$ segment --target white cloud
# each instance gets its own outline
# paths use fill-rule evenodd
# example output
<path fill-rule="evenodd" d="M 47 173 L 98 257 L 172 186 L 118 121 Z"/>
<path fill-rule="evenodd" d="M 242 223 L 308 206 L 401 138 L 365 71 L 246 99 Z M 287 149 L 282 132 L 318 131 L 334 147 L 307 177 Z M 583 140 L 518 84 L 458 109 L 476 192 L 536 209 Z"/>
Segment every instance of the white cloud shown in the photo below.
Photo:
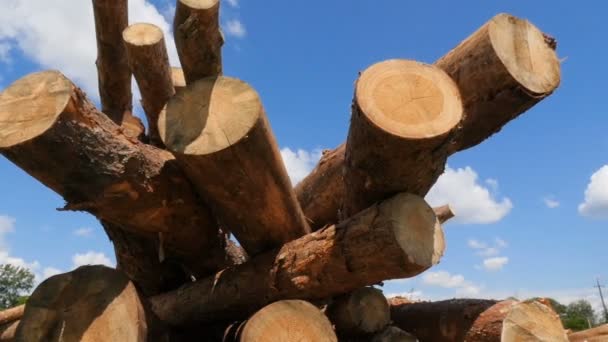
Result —
<path fill-rule="evenodd" d="M 473 239 L 468 240 L 467 244 L 471 248 L 477 251 L 476 254 L 483 257 L 488 257 L 495 256 L 499 254 L 501 249 L 506 247 L 507 245 L 506 241 L 503 240 L 496 237 L 494 246 L 489 246 L 489 244 L 485 242 L 480 241 Z"/>
<path fill-rule="evenodd" d="M 483 257 L 489 257 L 498 255 L 500 252 L 498 248 L 494 247 L 489 247 L 478 251 L 478 253 L 477 254 Z"/>
<path fill-rule="evenodd" d="M 436 206 L 448 203 L 452 206 L 457 214 L 454 220 L 461 223 L 480 224 L 485 224 L 497 222 L 503 218 L 509 213 L 513 206 L 509 198 L 505 197 L 501 199 L 495 198 L 495 194 L 479 183 L 477 173 L 470 167 L 453 169 L 446 165 L 446 170 L 439 178 L 436 183 L 427 194 L 426 199 L 431 205 Z M 496 180 L 488 180 L 490 184 L 497 184 Z"/>
<path fill-rule="evenodd" d="M 50 267 L 48 267 L 43 270 L 43 275 L 42 273 L 43 280 L 44 280 L 52 276 L 62 273 L 62 271 L 56 268 Z"/>
<path fill-rule="evenodd" d="M 589 183 L 585 191 L 585 201 L 578 206 L 578 210 L 581 215 L 596 218 L 608 218 L 608 165 L 605 165 L 592 175 Z"/>
<path fill-rule="evenodd" d="M 10 54 L 11 46 L 9 43 L 0 41 L 0 62 L 7 63 L 9 63 L 11 61 Z"/>
<path fill-rule="evenodd" d="M 312 151 L 308 151 L 301 149 L 294 151 L 287 147 L 280 150 L 281 155 L 292 183 L 294 186 L 300 181 L 308 175 L 318 162 L 322 155 L 322 151 L 318 149 Z"/>
<path fill-rule="evenodd" d="M 225 29 L 227 34 L 238 38 L 242 38 L 246 36 L 246 31 L 245 27 L 241 21 L 237 19 L 231 19 L 233 20 L 228 20 L 225 24 Z"/>
<path fill-rule="evenodd" d="M 427 285 L 437 286 L 445 288 L 451 288 L 456 289 L 456 294 L 460 296 L 468 297 L 477 295 L 481 291 L 480 287 L 469 281 L 465 280 L 464 276 L 459 274 L 453 275 L 448 272 L 444 271 L 439 271 L 435 272 L 427 272 L 423 275 L 422 282 Z"/>
<path fill-rule="evenodd" d="M 550 197 L 545 197 L 543 200 L 547 208 L 553 209 L 558 207 L 560 206 L 560 202 Z"/>
<path fill-rule="evenodd" d="M 425 296 L 422 291 L 420 291 L 416 290 L 416 291 L 405 292 L 401 292 L 389 293 L 384 296 L 387 298 L 400 297 L 404 297 L 410 300 L 411 301 L 419 301 L 424 300 Z"/>
<path fill-rule="evenodd" d="M 469 241 L 468 239 L 468 245 L 470 248 L 477 249 L 482 249 L 487 248 L 487 245 L 484 243 L 474 239 L 470 239 Z"/>
<path fill-rule="evenodd" d="M 82 237 L 86 237 L 91 236 L 93 232 L 93 228 L 87 227 L 81 227 L 83 228 L 76 229 L 73 233 L 74 235 Z"/>
<path fill-rule="evenodd" d="M 485 259 L 483 261 L 483 268 L 488 271 L 496 271 L 500 270 L 509 262 L 509 258 L 507 257 L 495 257 L 491 258 Z"/>
<path fill-rule="evenodd" d="M 103 265 L 113 267 L 113 265 L 109 258 L 102 253 L 98 252 L 88 251 L 87 253 L 81 254 L 75 254 L 72 258 L 74 268 L 76 268 L 85 265 Z"/>
<path fill-rule="evenodd" d="M 95 65 L 96 53 L 96 43 L 92 5 L 90 1 L 52 0 L 3 0 L 3 9 L 0 13 L 0 41 L 9 42 L 11 47 L 22 51 L 25 56 L 45 68 L 60 70 L 87 92 L 98 98 L 97 83 L 97 77 Z M 169 24 L 154 5 L 145 0 L 130 0 L 129 4 L 130 22 L 148 22 L 158 25 L 165 34 L 169 53 L 172 63 L 177 63 L 178 59 Z"/>
<path fill-rule="evenodd" d="M 495 240 L 496 244 L 499 248 L 506 248 L 508 245 L 508 243 L 504 240 L 500 238 L 496 238 Z"/>
<path fill-rule="evenodd" d="M 239 1 L 237 0 L 227 0 L 227 2 L 231 7 L 238 8 L 239 6 Z"/>

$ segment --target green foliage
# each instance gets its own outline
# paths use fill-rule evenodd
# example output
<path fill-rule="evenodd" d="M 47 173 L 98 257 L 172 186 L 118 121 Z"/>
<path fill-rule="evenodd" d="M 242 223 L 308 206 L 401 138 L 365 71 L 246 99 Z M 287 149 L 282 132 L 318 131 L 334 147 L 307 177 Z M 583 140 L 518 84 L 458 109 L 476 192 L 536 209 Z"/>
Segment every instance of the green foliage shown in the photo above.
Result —
<path fill-rule="evenodd" d="M 31 290 L 34 284 L 34 274 L 25 268 L 17 267 L 9 264 L 0 265 L 0 310 L 12 307 L 19 304 L 25 300 L 28 298 L 22 296 Z"/>
<path fill-rule="evenodd" d="M 552 298 L 544 298 L 549 301 L 554 310 L 559 314 L 565 329 L 570 329 L 573 331 L 578 331 L 588 329 L 590 323 L 592 327 L 596 324 L 595 313 L 590 303 L 585 300 L 580 300 L 573 302 L 566 306 L 560 303 L 556 300 Z M 528 300 L 537 300 L 541 298 L 536 297 Z"/>

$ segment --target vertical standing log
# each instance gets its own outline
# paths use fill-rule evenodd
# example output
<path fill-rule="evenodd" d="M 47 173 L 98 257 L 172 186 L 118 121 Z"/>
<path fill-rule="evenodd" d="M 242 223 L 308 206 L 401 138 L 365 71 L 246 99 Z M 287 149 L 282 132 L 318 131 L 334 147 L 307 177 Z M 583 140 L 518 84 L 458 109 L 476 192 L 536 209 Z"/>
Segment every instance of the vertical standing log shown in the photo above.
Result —
<path fill-rule="evenodd" d="M 493 18 L 447 54 L 438 60 L 435 65 L 446 71 L 457 83 L 463 100 L 465 114 L 461 123 L 462 129 L 451 148 L 453 152 L 463 150 L 476 145 L 498 131 L 506 124 L 551 94 L 560 84 L 560 65 L 555 51 L 555 40 L 550 40 L 536 27 L 528 21 L 506 14 L 499 14 Z"/>
<path fill-rule="evenodd" d="M 177 0 L 173 27 L 174 37 L 180 62 L 185 76 L 185 80 L 189 84 L 199 79 L 222 74 L 222 61 L 221 50 L 224 40 L 219 27 L 219 12 L 220 4 L 219 0 Z"/>
<path fill-rule="evenodd" d="M 159 137 L 157 124 L 160 111 L 166 104 L 169 98 L 175 93 L 172 80 L 172 75 L 162 30 L 155 25 L 143 23 L 139 23 L 130 26 L 123 31 L 123 39 L 125 43 L 129 66 L 137 82 L 142 96 L 141 102 L 147 118 L 149 129 L 149 139 L 152 144 L 158 146 L 163 145 Z"/>
<path fill-rule="evenodd" d="M 398 192 L 408 192 L 424 196 L 444 169 L 450 136 L 462 116 L 462 107 L 457 87 L 447 74 L 435 67 L 407 60 L 390 60 L 373 65 L 363 72 L 356 83 L 351 122 L 346 146 L 344 174 L 345 191 L 342 216 L 348 217 L 374 203 Z"/>
<path fill-rule="evenodd" d="M 344 336 L 363 334 L 371 334 L 380 331 L 390 323 L 390 311 L 388 303 L 386 299 L 380 290 L 370 287 L 364 287 L 347 294 L 342 295 L 334 299 L 334 300 L 327 309 L 326 313 L 334 325 L 339 335 Z"/>
<path fill-rule="evenodd" d="M 264 342 L 268 341 L 279 342 L 304 341 L 327 342 L 337 342 L 338 340 L 327 317 L 315 306 L 307 302 L 300 300 L 283 300 L 268 305 L 257 312 L 245 323 L 240 334 L 239 342 Z"/>
<path fill-rule="evenodd" d="M 246 83 L 232 78 L 220 77 L 196 81 L 169 101 L 159 120 L 159 128 L 163 142 L 174 155 L 203 197 L 211 206 L 214 212 L 228 230 L 232 231 L 245 250 L 252 255 L 280 246 L 284 243 L 306 234 L 309 229 L 295 196 L 278 148 L 257 93 Z"/>
<path fill-rule="evenodd" d="M 128 25 L 128 0 L 93 0 L 93 7 L 98 53 L 96 62 L 98 73 L 98 80 L 102 111 L 120 126 L 125 116 L 131 116 L 132 108 L 131 77 L 125 49 L 121 37 L 122 32 Z"/>

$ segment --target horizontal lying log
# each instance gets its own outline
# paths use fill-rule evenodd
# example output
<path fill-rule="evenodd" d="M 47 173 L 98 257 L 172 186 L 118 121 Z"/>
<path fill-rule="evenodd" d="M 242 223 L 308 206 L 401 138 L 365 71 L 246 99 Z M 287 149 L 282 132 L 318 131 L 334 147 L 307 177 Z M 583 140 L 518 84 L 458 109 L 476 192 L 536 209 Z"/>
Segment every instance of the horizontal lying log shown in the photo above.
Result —
<path fill-rule="evenodd" d="M 121 272 L 104 266 L 83 266 L 71 272 L 50 277 L 38 286 L 31 295 L 16 333 L 16 340 L 23 341 L 146 341 L 152 338 L 156 341 L 162 341 L 163 327 L 146 312 L 145 305 L 140 298 L 133 283 Z"/>
<path fill-rule="evenodd" d="M 384 280 L 411 277 L 419 274 L 439 262 L 445 247 L 443 231 L 431 208 L 418 196 L 407 194 L 399 194 L 390 199 L 371 207 L 350 219 L 335 226 L 331 226 L 287 243 L 279 249 L 262 254 L 241 265 L 223 270 L 214 276 L 185 285 L 178 289 L 151 298 L 152 308 L 161 320 L 177 326 L 203 322 L 242 318 L 269 303 L 281 299 L 297 299 L 312 300 L 326 298 L 351 291 L 361 287 L 372 285 Z"/>
<path fill-rule="evenodd" d="M 568 341 L 559 317 L 555 312 L 545 305 L 535 301 L 526 302 L 467 299 L 456 299 L 447 301 L 431 302 L 424 302 L 396 305 L 391 306 L 391 316 L 394 325 L 413 334 L 422 341 L 445 342 L 465 341 L 470 342 L 501 342 L 530 341 L 549 342 Z"/>
<path fill-rule="evenodd" d="M 21 321 L 17 320 L 3 325 L 0 325 L 0 342 L 11 342 L 15 340 L 15 337 L 16 331 Z"/>
<path fill-rule="evenodd" d="M 244 324 L 236 341 L 241 342 L 264 342 L 268 341 L 279 342 L 304 341 L 327 342 L 337 342 L 338 340 L 327 317 L 315 306 L 305 301 L 299 300 L 283 300 L 268 305 L 257 312 Z"/>
<path fill-rule="evenodd" d="M 549 95 L 559 84 L 559 63 L 551 45 L 542 41 L 542 33 L 529 22 L 506 15 L 499 15 L 458 46 L 435 63 L 452 77 L 458 85 L 464 109 L 464 118 L 458 125 L 463 129 L 456 131 L 448 149 L 449 155 L 480 143 L 499 130 L 504 125 Z M 316 168 L 295 187 L 297 197 L 313 230 L 338 222 L 340 208 L 344 198 L 345 190 L 342 177 L 345 144 L 333 150 L 325 152 Z M 539 69 L 526 67 L 525 50 L 534 41 L 530 56 Z M 518 61 L 507 68 L 504 61 Z M 526 78 L 520 77 L 515 78 L 514 74 L 527 74 Z M 523 83 L 519 87 L 515 80 Z M 535 87 L 541 83 L 547 86 Z M 490 58 L 497 55 L 501 58 Z"/>
<path fill-rule="evenodd" d="M 164 38 L 162 30 L 154 24 L 139 23 L 128 26 L 123 32 L 122 36 L 126 50 L 129 67 L 135 78 L 142 96 L 141 103 L 147 119 L 149 130 L 149 140 L 153 145 L 162 147 L 157 126 L 159 114 L 169 99 L 175 92 L 172 80 L 172 74 Z"/>
<path fill-rule="evenodd" d="M 185 79 L 188 84 L 200 79 L 212 76 L 222 75 L 222 56 L 221 51 L 224 41 L 219 24 L 219 14 L 220 0 L 177 0 L 173 25 L 174 38 Z"/>
<path fill-rule="evenodd" d="M 589 329 L 568 334 L 569 342 L 597 342 L 608 341 L 608 323 L 603 325 L 599 326 Z"/>
<path fill-rule="evenodd" d="M 13 322 L 14 321 L 19 320 L 22 316 L 25 309 L 25 305 L 18 305 L 18 306 L 1 311 L 0 312 L 0 325 Z"/>
<path fill-rule="evenodd" d="M 390 321 L 390 311 L 388 303 L 381 290 L 370 287 L 363 287 L 352 292 L 336 297 L 331 304 L 327 307 L 326 314 L 334 325 L 337 332 L 340 336 L 345 336 L 363 334 L 371 334 L 379 331 L 389 325 Z"/>
<path fill-rule="evenodd" d="M 383 330 L 377 333 L 372 337 L 371 342 L 418 342 L 419 340 L 413 335 L 407 332 L 406 332 L 399 328 L 394 326 L 388 326 Z"/>
<path fill-rule="evenodd" d="M 173 259 L 198 277 L 207 274 L 232 263 L 226 257 L 225 244 L 208 209 L 200 204 L 200 200 L 170 153 L 140 142 L 122 134 L 120 128 L 94 107 L 80 89 L 58 71 L 45 71 L 31 74 L 15 82 L 0 94 L 0 153 L 45 185 L 65 198 L 67 210 L 84 210 L 113 225 L 135 232 L 160 234 L 166 258 Z"/>
<path fill-rule="evenodd" d="M 560 82 L 560 64 L 555 51 L 555 41 L 547 40 L 545 35 L 529 21 L 503 13 L 494 17 L 447 54 L 438 60 L 435 65 L 446 71 L 457 83 L 462 97 L 465 111 L 464 120 L 459 124 L 462 128 L 452 147 L 453 152 L 463 150 L 476 145 L 500 130 L 503 126 L 554 92 Z"/>
<path fill-rule="evenodd" d="M 396 193 L 407 192 L 424 196 L 443 171 L 447 158 L 447 148 L 458 123 L 462 117 L 462 106 L 457 86 L 449 76 L 439 68 L 414 61 L 394 59 L 374 64 L 361 73 L 356 83 L 349 131 L 346 145 L 343 177 L 345 185 L 345 191 L 342 206 L 342 218 L 349 217 L 372 204 Z"/>
<path fill-rule="evenodd" d="M 277 144 L 257 93 L 248 84 L 233 78 L 219 77 L 200 80 L 191 84 L 168 102 L 159 119 L 159 128 L 162 140 L 167 149 L 173 153 L 181 166 L 205 201 L 209 204 L 224 228 L 232 232 L 244 249 L 251 255 L 279 247 L 284 243 L 304 235 L 310 231 L 296 198 Z"/>

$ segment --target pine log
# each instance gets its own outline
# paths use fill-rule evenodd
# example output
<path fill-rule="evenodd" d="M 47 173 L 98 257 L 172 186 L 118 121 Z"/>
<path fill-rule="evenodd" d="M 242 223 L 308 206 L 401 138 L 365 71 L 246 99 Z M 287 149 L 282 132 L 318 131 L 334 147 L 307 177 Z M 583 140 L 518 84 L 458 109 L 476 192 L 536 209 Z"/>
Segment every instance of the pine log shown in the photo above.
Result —
<path fill-rule="evenodd" d="M 170 99 L 159 120 L 159 129 L 164 144 L 174 155 L 201 195 L 210 205 L 214 213 L 226 228 L 233 233 L 245 250 L 251 255 L 279 247 L 284 243 L 304 235 L 310 231 L 296 198 L 276 142 L 257 93 L 248 85 L 240 80 L 224 77 L 201 80 L 188 85 L 187 89 Z"/>
<path fill-rule="evenodd" d="M 338 340 L 327 317 L 315 306 L 305 301 L 299 300 L 283 300 L 268 305 L 257 312 L 244 324 L 238 342 L 264 342 L 268 341 L 279 342 L 304 341 L 317 342 L 337 342 Z"/>
<path fill-rule="evenodd" d="M 173 27 L 174 37 L 178 54 L 185 78 L 188 84 L 200 79 L 213 76 L 222 75 L 222 58 L 221 51 L 224 41 L 219 24 L 219 16 L 220 0 L 177 0 Z"/>
<path fill-rule="evenodd" d="M 603 342 L 608 341 L 608 324 L 604 324 L 593 328 L 568 334 L 569 342 Z"/>
<path fill-rule="evenodd" d="M 342 218 L 349 217 L 372 204 L 396 193 L 403 192 L 425 195 L 444 169 L 450 138 L 462 116 L 462 106 L 456 85 L 446 73 L 436 67 L 408 60 L 388 60 L 371 66 L 364 71 L 356 82 L 351 121 L 345 151 L 344 175 L 345 191 L 342 207 Z"/>
<path fill-rule="evenodd" d="M 371 342 L 418 342 L 418 339 L 413 335 L 407 332 L 406 332 L 399 328 L 394 326 L 389 326 L 377 333 L 372 337 Z"/>
<path fill-rule="evenodd" d="M 0 342 L 11 342 L 15 340 L 15 334 L 20 322 L 19 320 L 8 323 L 7 323 L 3 325 L 0 325 Z"/>
<path fill-rule="evenodd" d="M 451 148 L 453 152 L 463 150 L 476 145 L 500 130 L 503 126 L 554 92 L 560 82 L 560 64 L 555 51 L 555 43 L 547 40 L 545 35 L 529 21 L 502 13 L 493 18 L 435 63 L 435 65 L 446 71 L 457 83 L 463 100 L 465 114 L 460 125 L 462 129 Z"/>
<path fill-rule="evenodd" d="M 130 26 L 124 30 L 122 36 L 125 44 L 129 66 L 135 78 L 142 96 L 141 103 L 147 118 L 149 129 L 149 137 L 151 144 L 163 147 L 159 137 L 157 125 L 159 114 L 171 96 L 175 93 L 172 80 L 172 74 L 162 29 L 154 25 L 145 23 L 138 23 Z"/>
<path fill-rule="evenodd" d="M 173 86 L 175 90 L 176 93 L 180 92 L 186 88 L 186 83 L 183 71 L 181 68 L 176 67 L 172 67 L 171 70 Z"/>
<path fill-rule="evenodd" d="M 97 58 L 96 63 L 98 74 L 98 80 L 102 111 L 120 126 L 125 116 L 131 116 L 132 108 L 131 77 L 131 73 L 129 69 L 125 47 L 121 38 L 122 31 L 128 26 L 128 0 L 93 0 L 93 7 L 97 45 Z"/>
<path fill-rule="evenodd" d="M 347 294 L 336 297 L 328 307 L 326 313 L 334 325 L 336 330 L 339 335 L 344 336 L 363 334 L 369 334 L 377 332 L 389 325 L 390 321 L 390 311 L 388 303 L 381 290 L 376 289 L 372 287 L 363 287 Z"/>
<path fill-rule="evenodd" d="M 535 301 L 521 302 L 509 300 L 504 301 L 465 299 L 455 299 L 446 301 L 432 302 L 421 302 L 391 306 L 391 316 L 394 325 L 415 335 L 420 341 L 447 342 L 465 341 L 470 342 L 502 342 L 529 341 L 549 342 L 568 341 L 559 317 L 555 312 L 545 305 Z"/>
<path fill-rule="evenodd" d="M 136 232 L 160 234 L 164 255 L 182 265 L 197 278 L 230 264 L 226 257 L 225 244 L 208 209 L 204 207 L 170 153 L 132 139 L 122 134 L 120 128 L 99 111 L 87 100 L 82 91 L 60 73 L 55 71 L 46 71 L 31 74 L 15 82 L 0 94 L 0 153 L 45 185 L 64 197 L 67 202 L 65 210 L 85 210 L 105 221 L 122 228 Z"/>
<path fill-rule="evenodd" d="M 36 288 L 29 299 L 24 313 L 16 332 L 16 341 L 146 341 L 151 337 L 155 341 L 163 341 L 163 328 L 146 310 L 146 304 L 139 296 L 133 283 L 121 272 L 104 266 L 83 266 L 71 272 L 54 276 L 46 280 Z"/>
<path fill-rule="evenodd" d="M 282 299 L 296 299 L 311 300 L 327 298 L 389 279 L 412 277 L 419 274 L 439 262 L 445 248 L 443 231 L 432 210 L 421 197 L 408 194 L 399 194 L 390 199 L 375 205 L 355 216 L 337 225 L 328 227 L 285 244 L 280 249 L 264 253 L 239 266 L 228 268 L 211 277 L 183 286 L 179 289 L 153 297 L 151 301 L 153 309 L 160 319 L 173 325 L 181 325 L 225 319 L 239 319 L 271 302 Z"/>
<path fill-rule="evenodd" d="M 25 309 L 25 305 L 20 305 L 15 307 L 14 307 L 1 311 L 0 312 L 0 325 L 6 324 L 20 319 L 23 315 L 24 309 Z"/>

